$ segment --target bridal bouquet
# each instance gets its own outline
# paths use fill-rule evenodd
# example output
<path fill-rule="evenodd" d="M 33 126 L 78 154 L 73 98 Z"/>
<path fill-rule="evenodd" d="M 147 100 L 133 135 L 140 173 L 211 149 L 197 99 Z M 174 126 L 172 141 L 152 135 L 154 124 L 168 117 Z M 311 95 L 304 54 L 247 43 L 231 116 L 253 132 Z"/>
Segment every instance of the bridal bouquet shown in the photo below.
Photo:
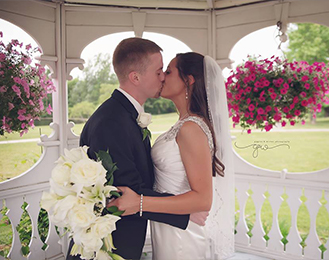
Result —
<path fill-rule="evenodd" d="M 6 45 L 0 40 L 0 97 L 1 101 L 0 106 L 0 136 L 6 132 L 10 133 L 14 131 L 19 131 L 21 136 L 28 131 L 29 127 L 34 127 L 34 121 L 39 119 L 45 109 L 49 115 L 53 111 L 49 103 L 48 107 L 44 105 L 44 100 L 48 97 L 46 96 L 56 90 L 52 82 L 47 76 L 45 68 L 39 64 L 32 65 L 33 54 L 42 51 L 38 48 L 32 48 L 30 44 L 26 45 L 23 49 L 23 44 L 17 40 L 13 40 Z M 3 37 L 2 32 L 0 32 L 0 37 Z"/>
<path fill-rule="evenodd" d="M 315 62 L 311 65 L 304 61 L 290 63 L 274 56 L 269 59 L 263 59 L 251 58 L 243 64 L 237 67 L 228 78 L 226 84 L 229 113 L 233 120 L 234 126 L 238 124 L 249 133 L 251 132 L 251 126 L 269 131 L 273 128 L 273 126 L 279 123 L 284 127 L 288 122 L 292 125 L 302 119 L 302 124 L 307 116 L 311 112 L 314 118 L 317 112 L 320 112 L 323 103 L 329 103 L 328 95 L 329 91 L 329 69 L 327 64 Z"/>
<path fill-rule="evenodd" d="M 70 253 L 72 255 L 80 254 L 81 259 L 108 260 L 113 259 L 118 260 L 123 258 L 111 252 L 115 248 L 113 244 L 111 233 L 116 229 L 115 223 L 119 220 L 122 213 L 114 207 L 106 209 L 106 200 L 112 196 L 116 197 L 120 196 L 113 184 L 113 173 L 117 168 L 110 156 L 107 152 L 101 151 L 97 154 L 98 161 L 91 160 L 87 154 L 88 147 L 85 146 L 69 150 L 65 150 L 63 155 L 58 159 L 57 164 L 52 171 L 50 182 L 50 192 L 44 192 L 41 201 L 41 207 L 45 209 L 48 213 L 52 223 L 59 227 L 66 228 L 75 244 L 74 244 Z"/>

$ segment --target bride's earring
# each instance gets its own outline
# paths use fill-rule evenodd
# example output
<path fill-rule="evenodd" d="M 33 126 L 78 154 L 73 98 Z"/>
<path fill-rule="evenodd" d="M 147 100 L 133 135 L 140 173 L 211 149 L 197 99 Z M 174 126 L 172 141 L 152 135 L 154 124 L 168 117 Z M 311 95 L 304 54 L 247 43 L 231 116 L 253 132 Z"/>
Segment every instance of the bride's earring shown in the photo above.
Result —
<path fill-rule="evenodd" d="M 186 86 L 186 101 L 188 98 L 188 88 Z"/>

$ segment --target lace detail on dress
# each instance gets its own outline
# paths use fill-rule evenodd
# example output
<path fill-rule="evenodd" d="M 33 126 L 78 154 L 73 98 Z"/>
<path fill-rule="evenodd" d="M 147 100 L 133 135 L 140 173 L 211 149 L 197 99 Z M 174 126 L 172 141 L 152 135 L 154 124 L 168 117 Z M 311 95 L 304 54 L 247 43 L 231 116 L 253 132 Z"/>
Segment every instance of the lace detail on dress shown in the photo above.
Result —
<path fill-rule="evenodd" d="M 176 138 L 177 134 L 182 126 L 185 122 L 190 121 L 194 122 L 200 126 L 200 127 L 206 135 L 208 140 L 208 144 L 212 154 L 214 152 L 214 148 L 212 135 L 210 130 L 206 123 L 199 117 L 195 116 L 190 116 L 182 120 L 179 120 L 166 134 L 165 139 L 166 141 L 170 141 Z"/>

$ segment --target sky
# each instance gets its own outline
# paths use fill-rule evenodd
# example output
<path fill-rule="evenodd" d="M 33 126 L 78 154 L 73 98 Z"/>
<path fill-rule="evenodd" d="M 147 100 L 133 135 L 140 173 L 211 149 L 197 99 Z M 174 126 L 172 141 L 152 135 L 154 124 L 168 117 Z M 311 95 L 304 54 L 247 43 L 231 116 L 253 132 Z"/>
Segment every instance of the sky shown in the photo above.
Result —
<path fill-rule="evenodd" d="M 236 43 L 236 44 L 232 49 L 229 58 L 235 62 L 232 65 L 233 68 L 247 58 L 248 55 L 260 55 L 264 58 L 268 58 L 274 55 L 282 56 L 284 54 L 278 48 L 279 43 L 277 26 L 271 26 L 254 32 L 246 36 Z M 82 52 L 81 56 L 86 62 L 91 59 L 100 52 L 104 53 L 108 53 L 112 56 L 114 50 L 117 45 L 122 39 L 134 36 L 133 32 L 123 32 L 104 36 L 89 44 Z M 192 51 L 186 44 L 170 36 L 154 33 L 144 32 L 143 37 L 144 38 L 154 41 L 163 49 L 163 53 L 164 71 L 171 60 L 178 53 Z M 18 27 L 0 18 L 0 29 L 3 33 L 3 42 L 6 43 L 12 39 L 17 39 L 25 44 L 31 43 L 33 47 L 37 46 L 35 40 L 24 31 Z M 70 73 L 74 77 L 81 77 L 82 73 L 77 67 Z M 226 78 L 229 74 L 231 69 L 224 69 L 223 73 Z M 289 40 L 280 47 L 283 49 L 287 49 Z"/>

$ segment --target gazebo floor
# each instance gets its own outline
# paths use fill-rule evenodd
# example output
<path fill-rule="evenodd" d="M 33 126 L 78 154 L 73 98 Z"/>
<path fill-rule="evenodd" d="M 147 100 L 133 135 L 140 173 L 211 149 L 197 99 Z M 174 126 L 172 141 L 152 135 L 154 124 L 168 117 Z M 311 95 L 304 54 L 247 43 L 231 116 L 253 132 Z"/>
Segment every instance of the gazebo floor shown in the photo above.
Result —
<path fill-rule="evenodd" d="M 231 257 L 226 260 L 271 260 L 268 258 L 266 258 L 258 256 L 245 253 L 239 252 L 235 252 L 234 256 Z M 151 260 L 152 258 L 152 252 L 147 252 L 146 255 L 142 256 L 141 260 Z"/>

